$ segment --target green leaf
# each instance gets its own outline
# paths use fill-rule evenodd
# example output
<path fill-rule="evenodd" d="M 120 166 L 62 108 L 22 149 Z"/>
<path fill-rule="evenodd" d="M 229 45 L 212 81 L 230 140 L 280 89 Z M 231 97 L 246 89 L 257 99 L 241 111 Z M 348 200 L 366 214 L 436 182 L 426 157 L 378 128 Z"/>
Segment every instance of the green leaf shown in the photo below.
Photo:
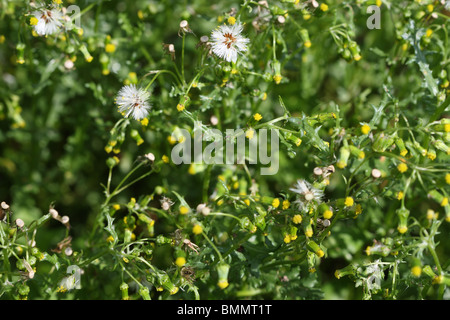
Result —
<path fill-rule="evenodd" d="M 118 241 L 118 236 L 115 230 L 115 228 L 113 224 L 114 218 L 113 218 L 107 213 L 106 215 L 105 213 L 107 220 L 107 225 L 104 229 L 113 237 L 114 241 L 112 242 L 114 246 Z"/>

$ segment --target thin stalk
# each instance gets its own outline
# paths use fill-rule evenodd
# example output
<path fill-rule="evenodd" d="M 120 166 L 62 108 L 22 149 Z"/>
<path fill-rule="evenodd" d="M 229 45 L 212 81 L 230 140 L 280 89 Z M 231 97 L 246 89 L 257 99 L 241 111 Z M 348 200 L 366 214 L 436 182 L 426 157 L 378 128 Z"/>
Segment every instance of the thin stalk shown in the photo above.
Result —
<path fill-rule="evenodd" d="M 210 181 L 210 178 L 213 165 L 209 164 L 207 168 L 205 174 L 203 182 L 203 194 L 202 198 L 204 203 L 207 203 L 208 199 L 208 193 Z"/>
<path fill-rule="evenodd" d="M 183 31 L 182 42 L 182 48 L 181 65 L 181 72 L 183 85 L 186 85 L 185 76 L 184 58 L 185 48 L 185 40 L 186 36 L 184 32 Z"/>
<path fill-rule="evenodd" d="M 237 221 L 242 222 L 240 221 L 242 220 L 237 217 L 231 214 L 227 213 L 218 212 L 214 212 L 209 214 L 211 216 L 224 216 L 236 219 Z"/>
<path fill-rule="evenodd" d="M 207 236 L 204 232 L 203 230 L 202 233 L 202 234 L 205 239 L 211 246 L 216 252 L 219 258 L 219 261 L 223 261 L 223 258 L 220 252 L 214 244 Z"/>

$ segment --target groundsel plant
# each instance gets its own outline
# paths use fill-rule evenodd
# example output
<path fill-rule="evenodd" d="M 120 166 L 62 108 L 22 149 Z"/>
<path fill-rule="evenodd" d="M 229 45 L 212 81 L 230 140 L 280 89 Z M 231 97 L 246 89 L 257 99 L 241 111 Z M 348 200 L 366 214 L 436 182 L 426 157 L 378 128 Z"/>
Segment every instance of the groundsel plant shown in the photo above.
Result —
<path fill-rule="evenodd" d="M 7 173 L 0 213 L 0 298 L 9 299 L 298 299 L 449 299 L 450 153 L 449 87 L 448 1 L 240 1 L 239 6 L 196 0 L 184 5 L 143 1 L 90 1 L 79 13 L 82 28 L 66 29 L 58 16 L 71 1 L 48 1 L 38 4 L 11 2 L 2 14 L 12 21 L 19 16 L 22 28 L 11 22 L 0 41 L 0 56 L 5 55 L 4 43 L 16 50 L 2 74 L 0 109 L 2 126 L 0 166 Z M 380 31 L 367 29 L 367 6 L 378 6 L 383 20 Z M 193 161 L 181 161 L 173 156 L 174 151 L 193 151 Z M 276 172 L 264 175 L 265 159 L 273 159 L 277 159 Z M 255 142 L 263 143 L 271 157 L 257 157 Z M 204 161 L 203 154 L 230 161 Z M 227 147 L 239 156 L 227 158 Z M 20 30 L 19 39 L 6 37 Z M 261 139 L 263 130 L 274 133 Z"/>

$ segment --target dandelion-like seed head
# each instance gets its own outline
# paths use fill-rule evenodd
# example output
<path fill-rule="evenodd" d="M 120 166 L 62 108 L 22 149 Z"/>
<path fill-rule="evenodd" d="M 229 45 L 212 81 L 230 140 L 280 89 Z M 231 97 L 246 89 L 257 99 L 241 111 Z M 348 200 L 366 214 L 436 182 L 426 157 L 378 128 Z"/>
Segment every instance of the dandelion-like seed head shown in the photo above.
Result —
<path fill-rule="evenodd" d="M 236 24 L 230 25 L 224 25 L 219 27 L 211 33 L 212 49 L 213 53 L 219 57 L 229 62 L 236 62 L 239 53 L 247 51 L 247 46 L 249 39 L 242 36 L 243 25 L 239 22 L 234 23 Z"/>
<path fill-rule="evenodd" d="M 147 101 L 151 95 L 147 91 L 141 88 L 137 88 L 134 84 L 123 86 L 119 92 L 116 99 L 116 103 L 120 112 L 127 118 L 131 115 L 135 120 L 141 120 L 147 116 L 150 108 L 151 108 Z"/>
<path fill-rule="evenodd" d="M 32 19 L 33 23 L 32 24 L 36 33 L 41 36 L 50 35 L 58 31 L 58 30 L 63 24 L 63 14 L 59 9 L 55 8 L 45 9 L 37 11 L 32 13 L 35 19 Z"/>
<path fill-rule="evenodd" d="M 301 211 L 305 210 L 308 204 L 313 203 L 311 202 L 321 203 L 323 196 L 323 191 L 315 188 L 308 182 L 304 180 L 297 180 L 297 181 L 294 187 L 289 189 L 299 195 L 298 199 L 294 202 Z"/>
<path fill-rule="evenodd" d="M 164 196 L 163 196 L 161 200 L 160 201 L 162 209 L 166 211 L 170 209 L 170 208 L 174 203 L 171 199 Z"/>

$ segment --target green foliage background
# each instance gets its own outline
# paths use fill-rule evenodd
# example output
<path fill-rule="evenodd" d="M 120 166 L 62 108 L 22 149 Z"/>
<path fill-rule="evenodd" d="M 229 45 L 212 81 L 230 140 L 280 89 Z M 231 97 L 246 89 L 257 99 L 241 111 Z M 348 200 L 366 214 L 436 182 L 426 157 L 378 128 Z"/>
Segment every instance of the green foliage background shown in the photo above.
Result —
<path fill-rule="evenodd" d="M 115 95 L 134 72 L 144 87 L 152 77 L 151 70 L 173 69 L 172 57 L 163 51 L 163 44 L 175 44 L 176 64 L 180 67 L 182 44 L 178 23 L 186 18 L 194 34 L 185 35 L 185 79 L 193 79 L 198 71 L 201 50 L 196 47 L 200 36 L 209 35 L 216 26 L 226 22 L 232 7 L 238 10 L 251 44 L 244 63 L 238 66 L 238 74 L 230 77 L 231 89 L 222 87 L 223 70 L 214 56 L 206 59 L 209 69 L 199 81 L 205 85 L 191 90 L 188 110 L 207 124 L 212 115 L 219 116 L 221 129 L 246 127 L 256 111 L 267 121 L 290 113 L 294 118 L 334 112 L 339 119 L 321 123 L 318 136 L 336 148 L 327 153 L 319 152 L 307 135 L 300 147 L 288 143 L 281 146 L 279 173 L 272 176 L 261 176 L 257 166 L 249 168 L 262 196 L 281 197 L 299 179 L 311 179 L 313 167 L 334 164 L 339 157 L 338 129 L 344 128 L 356 140 L 362 123 L 370 123 L 376 115 L 382 118 L 372 129 L 374 133 L 391 132 L 395 125 L 412 128 L 418 142 L 426 148 L 428 134 L 420 128 L 447 115 L 448 95 L 445 85 L 449 62 L 448 33 L 449 14 L 438 1 L 383 1 L 381 8 L 381 29 L 368 29 L 366 8 L 376 1 L 327 1 L 329 8 L 326 12 L 308 6 L 312 16 L 305 20 L 304 1 L 269 1 L 268 21 L 258 33 L 251 23 L 257 14 L 258 3 L 250 1 L 71 1 L 85 11 L 81 18 L 82 36 L 68 31 L 63 41 L 60 36 L 34 37 L 29 22 L 29 1 L 2 1 L 0 5 L 0 76 L 0 200 L 10 204 L 15 218 L 22 218 L 26 225 L 46 214 L 51 204 L 63 215 L 70 216 L 72 248 L 86 257 L 94 256 L 106 242 L 107 233 L 88 240 L 105 198 L 104 189 L 109 171 L 106 162 L 113 154 L 105 152 L 112 128 L 121 117 L 114 104 Z M 335 278 L 335 271 L 350 264 L 367 262 L 366 247 L 386 237 L 398 238 L 396 210 L 401 206 L 394 193 L 404 188 L 405 180 L 395 169 L 396 162 L 384 153 L 387 163 L 375 157 L 362 166 L 354 177 L 363 186 L 354 199 L 363 206 L 363 213 L 356 219 L 344 219 L 334 225 L 331 235 L 325 239 L 326 257 L 317 262 L 317 272 L 310 273 L 305 262 L 275 268 L 263 261 L 283 240 L 280 230 L 270 242 L 243 243 L 244 253 L 235 252 L 227 290 L 221 290 L 215 285 L 216 273 L 202 265 L 197 284 L 201 298 L 328 299 L 360 299 L 367 296 L 351 277 Z M 112 184 L 116 186 L 132 168 L 139 156 L 152 152 L 158 161 L 173 148 L 167 140 L 174 126 L 187 127 L 191 125 L 176 109 L 181 95 L 170 74 L 161 74 L 151 86 L 153 107 L 148 127 L 132 120 L 130 127 L 139 131 L 145 142 L 139 146 L 128 136 L 120 148 L 120 162 L 114 169 Z M 448 171 L 448 155 L 438 150 L 436 161 L 432 161 L 410 148 L 415 165 L 433 169 L 409 186 L 405 202 L 413 217 L 427 224 L 426 213 L 429 208 L 438 212 L 442 224 L 435 239 L 437 254 L 447 278 L 449 255 L 449 223 L 445 221 L 446 210 L 426 195 L 436 187 L 444 194 L 450 192 L 444 178 Z M 42 262 L 35 279 L 26 282 L 31 288 L 30 298 L 120 299 L 118 268 L 112 272 L 107 264 L 118 266 L 111 256 L 86 267 L 82 289 L 64 294 L 43 292 L 42 283 L 54 290 L 61 275 L 51 273 L 50 263 Z M 124 206 L 135 196 L 154 194 L 149 206 L 160 207 L 161 194 L 154 193 L 161 186 L 175 202 L 174 190 L 193 208 L 203 201 L 205 170 L 191 175 L 188 165 L 171 165 L 161 165 L 158 173 L 140 181 L 121 193 L 114 201 Z M 427 278 L 414 279 L 410 274 L 409 260 L 405 257 L 398 266 L 402 276 L 393 298 L 406 299 L 449 297 L 447 289 L 440 289 Z M 36 241 L 41 252 L 50 252 L 67 232 L 57 221 L 51 220 L 36 233 Z M 326 189 L 327 200 L 346 197 L 348 178 L 360 163 L 356 161 L 348 168 L 336 171 Z M 170 245 L 155 248 L 151 263 L 173 275 L 174 250 Z M 337 29 L 339 37 L 355 40 L 361 51 L 362 60 L 345 59 L 345 47 L 334 40 L 332 34 Z M 176 230 L 166 219 L 155 224 L 155 234 L 168 235 Z M 209 233 L 220 237 L 222 225 L 241 236 L 228 221 L 210 225 Z M 385 169 L 384 184 L 367 180 L 374 167 Z M 281 62 L 282 83 L 276 84 L 272 79 L 275 60 Z M 226 168 L 215 166 L 211 172 L 211 191 Z M 215 253 L 200 237 L 191 237 L 203 249 L 202 258 Z M 419 51 L 402 38 L 404 34 L 419 35 Z M 108 34 L 117 48 L 113 53 L 104 53 Z M 306 49 L 300 30 L 308 30 L 312 46 Z M 276 30 L 276 59 L 272 56 L 272 28 Z M 84 44 L 94 60 L 87 62 L 80 48 Z M 74 69 L 68 70 L 63 64 L 75 55 Z M 220 209 L 237 212 L 246 210 L 229 204 Z M 420 66 L 428 65 L 432 76 L 425 78 Z M 16 63 L 21 53 L 18 44 L 23 44 L 24 64 Z M 431 17 L 428 4 L 433 4 L 438 17 Z M 109 73 L 105 76 L 102 58 L 105 54 Z M 179 292 L 182 298 L 193 299 L 192 292 Z M 230 175 L 245 177 L 244 171 L 238 169 Z M 277 17 L 286 14 L 285 23 L 277 23 Z M 208 263 L 200 257 L 192 265 Z M 421 263 L 435 265 L 428 256 Z M 223 251 L 233 245 L 224 240 Z M 382 291 L 373 294 L 374 298 L 383 298 Z M 116 224 L 126 214 L 116 214 Z M 434 31 L 430 37 L 424 34 L 428 28 Z M 406 141 L 409 131 L 400 131 Z M 1 298 L 15 297 L 12 292 Z M 399 153 L 393 147 L 386 152 Z M 411 238 L 420 232 L 413 229 Z M 286 275 L 290 282 L 280 281 Z M 152 297 L 159 294 L 153 288 Z"/>

